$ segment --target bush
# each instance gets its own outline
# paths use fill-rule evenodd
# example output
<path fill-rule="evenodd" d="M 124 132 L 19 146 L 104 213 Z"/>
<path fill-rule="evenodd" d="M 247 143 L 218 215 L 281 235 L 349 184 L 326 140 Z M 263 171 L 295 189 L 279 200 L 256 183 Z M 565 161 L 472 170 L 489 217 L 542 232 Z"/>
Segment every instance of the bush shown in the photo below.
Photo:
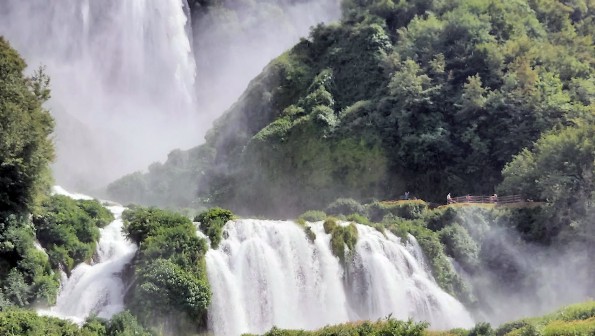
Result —
<path fill-rule="evenodd" d="M 306 226 L 304 229 L 304 231 L 307 237 L 310 241 L 310 242 L 314 242 L 316 238 L 316 235 L 312 230 L 310 226 Z"/>
<path fill-rule="evenodd" d="M 347 216 L 346 219 L 348 221 L 354 222 L 359 224 L 370 225 L 371 223 L 369 219 L 362 215 L 353 213 Z"/>
<path fill-rule="evenodd" d="M 425 331 L 428 326 L 426 322 L 416 323 L 412 321 L 399 321 L 389 317 L 385 320 L 381 320 L 374 322 L 364 321 L 366 322 L 353 322 L 331 326 L 327 326 L 321 329 L 314 331 L 290 330 L 284 330 L 274 327 L 268 332 L 263 335 L 268 336 L 331 336 L 354 335 L 375 335 L 398 336 L 420 336 L 425 335 Z"/>
<path fill-rule="evenodd" d="M 77 202 L 79 207 L 95 220 L 95 225 L 100 228 L 104 227 L 111 223 L 114 219 L 114 215 L 105 207 L 102 204 L 95 200 L 78 200 Z"/>
<path fill-rule="evenodd" d="M 458 215 L 457 209 L 448 205 L 447 207 L 442 207 L 429 212 L 428 212 L 424 218 L 426 223 L 427 228 L 433 231 L 439 231 L 445 227 L 453 223 L 457 219 Z"/>
<path fill-rule="evenodd" d="M 420 200 L 408 200 L 410 201 L 386 202 L 374 202 L 366 206 L 368 217 L 372 222 L 379 222 L 383 220 L 383 218 L 389 215 L 395 216 L 406 219 L 417 219 L 423 217 L 428 208 L 428 204 Z"/>
<path fill-rule="evenodd" d="M 155 208 L 149 208 L 135 207 L 124 212 L 122 216 L 124 221 L 124 231 L 129 239 L 136 244 L 139 245 L 150 236 L 156 234 L 165 227 L 173 227 L 190 223 L 189 219 L 181 215 L 176 213 Z"/>
<path fill-rule="evenodd" d="M 161 259 L 156 259 L 140 269 L 138 273 L 139 278 L 138 280 L 139 284 L 135 290 L 134 296 L 135 300 L 133 306 L 142 311 L 148 312 L 144 320 L 148 317 L 152 318 L 164 316 L 171 313 L 173 307 L 178 313 L 182 312 L 185 313 L 190 317 L 200 316 L 208 307 L 210 300 L 210 292 L 208 283 L 169 260 Z"/>
<path fill-rule="evenodd" d="M 347 226 L 335 226 L 331 233 L 331 237 L 330 241 L 331 249 L 334 255 L 339 258 L 339 259 L 343 264 L 347 257 L 345 249 L 349 249 L 350 253 L 353 253 L 356 244 L 358 239 L 358 233 L 357 228 L 355 224 L 352 223 Z"/>
<path fill-rule="evenodd" d="M 46 249 L 51 263 L 54 268 L 64 267 L 68 274 L 78 263 L 90 260 L 96 248 L 96 243 L 99 238 L 99 228 L 114 220 L 114 216 L 97 201 L 93 200 L 75 200 L 63 195 L 55 195 L 43 202 L 41 210 L 33 218 L 33 223 L 36 229 L 37 238 L 42 246 Z"/>
<path fill-rule="evenodd" d="M 297 220 L 302 220 L 307 222 L 311 222 L 322 221 L 326 219 L 327 215 L 325 212 L 316 210 L 310 210 L 305 212 L 297 218 L 299 219 Z"/>
<path fill-rule="evenodd" d="M 211 247 L 215 249 L 218 247 L 222 239 L 222 234 L 224 225 L 230 220 L 234 219 L 235 215 L 230 211 L 225 209 L 219 208 L 211 208 L 195 217 L 194 221 L 200 222 L 200 228 L 209 238 L 211 242 Z"/>
<path fill-rule="evenodd" d="M 326 213 L 336 216 L 339 215 L 344 215 L 346 216 L 352 214 L 366 215 L 365 207 L 357 201 L 353 199 L 349 198 L 339 198 L 327 206 Z"/>
<path fill-rule="evenodd" d="M 332 233 L 338 225 L 337 224 L 336 219 L 328 217 L 325 221 L 324 220 L 323 226 L 325 233 L 329 234 L 333 234 Z"/>
<path fill-rule="evenodd" d="M 8 309 L 0 312 L 0 335 L 16 335 L 39 336 L 79 335 L 79 329 L 74 323 L 60 319 L 52 317 L 39 316 L 33 311 L 17 309 Z"/>
<path fill-rule="evenodd" d="M 139 248 L 135 260 L 134 275 L 136 279 L 126 299 L 134 315 L 138 317 L 143 325 L 161 329 L 165 326 L 173 329 L 173 334 L 187 334 L 205 327 L 207 308 L 210 302 L 211 294 L 207 276 L 205 257 L 208 247 L 206 240 L 197 238 L 195 225 L 186 217 L 167 211 L 156 209 L 136 208 L 132 210 L 127 210 L 122 216 L 126 218 L 125 231 L 132 240 L 138 239 Z M 203 213 L 201 219 L 212 219 L 208 214 Z"/>
<path fill-rule="evenodd" d="M 544 336 L 579 335 L 595 335 L 595 318 L 591 318 L 586 320 L 568 321 L 554 321 L 550 323 L 544 328 L 543 333 Z"/>
<path fill-rule="evenodd" d="M 447 227 L 446 227 L 439 232 L 440 240 L 445 248 L 445 252 L 459 262 L 466 270 L 471 271 L 477 267 L 479 262 L 479 247 L 478 245 L 469 234 L 465 228 L 456 223 Z"/>
<path fill-rule="evenodd" d="M 481 323 L 477 323 L 473 329 L 471 329 L 468 335 L 471 336 L 495 336 L 495 332 L 494 331 L 489 323 L 479 322 Z"/>

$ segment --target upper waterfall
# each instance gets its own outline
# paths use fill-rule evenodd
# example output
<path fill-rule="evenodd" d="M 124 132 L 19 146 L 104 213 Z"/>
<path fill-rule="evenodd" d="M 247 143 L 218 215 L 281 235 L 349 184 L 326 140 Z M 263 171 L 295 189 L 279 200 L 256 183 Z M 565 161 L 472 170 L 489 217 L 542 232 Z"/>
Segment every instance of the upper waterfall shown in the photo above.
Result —
<path fill-rule="evenodd" d="M 411 318 L 430 322 L 433 328 L 469 327 L 473 324 L 473 320 L 460 302 L 440 289 L 429 272 L 418 244 L 412 236 L 405 242 L 388 232 L 384 234 L 370 227 L 357 225 L 359 236 L 352 259 L 343 267 L 330 250 L 330 235 L 325 234 L 321 222 L 311 224 L 317 238 L 311 243 L 301 228 L 293 222 L 254 220 L 246 219 L 228 222 L 225 228 L 227 237 L 217 250 L 210 250 L 206 255 L 209 281 L 214 295 L 209 312 L 209 325 L 216 335 L 238 335 L 242 333 L 262 333 L 274 326 L 285 328 L 314 329 L 329 324 L 355 320 L 384 318 L 390 314 L 399 319 Z"/>
<path fill-rule="evenodd" d="M 0 3 L 0 35 L 5 35 L 34 69 L 43 64 L 51 79 L 52 97 L 50 107 L 57 121 L 57 162 L 55 172 L 58 182 L 79 190 L 87 190 L 101 186 L 125 173 L 140 169 L 157 160 L 173 148 L 195 145 L 200 140 L 193 129 L 197 112 L 195 105 L 195 64 L 188 33 L 190 28 L 186 0 L 112 0 L 102 1 L 80 0 L 47 1 L 43 0 L 8 0 Z"/>

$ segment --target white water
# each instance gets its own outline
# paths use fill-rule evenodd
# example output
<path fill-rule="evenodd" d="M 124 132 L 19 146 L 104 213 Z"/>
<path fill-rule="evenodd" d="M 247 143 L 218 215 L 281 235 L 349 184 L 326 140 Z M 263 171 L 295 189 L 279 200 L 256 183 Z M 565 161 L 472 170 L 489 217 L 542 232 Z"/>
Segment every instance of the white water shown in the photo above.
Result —
<path fill-rule="evenodd" d="M 209 324 L 215 335 L 238 335 L 242 333 L 262 333 L 274 326 L 285 328 L 314 329 L 328 324 L 365 319 L 375 320 L 389 315 L 401 319 L 411 318 L 430 322 L 433 328 L 469 327 L 473 325 L 473 320 L 462 304 L 439 288 L 428 271 L 418 244 L 412 236 L 409 243 L 403 244 L 399 238 L 389 233 L 385 236 L 373 228 L 358 225 L 359 238 L 355 250 L 355 259 L 347 265 L 347 275 L 329 248 L 330 236 L 324 233 L 321 222 L 313 223 L 312 228 L 317 237 L 313 244 L 308 240 L 302 228 L 291 222 L 254 220 L 239 220 L 227 223 L 225 229 L 227 237 L 217 250 L 210 250 L 206 256 L 209 280 L 213 294 L 212 303 L 209 312 Z"/>
<path fill-rule="evenodd" d="M 133 257 L 137 247 L 127 240 L 122 233 L 122 223 L 121 214 L 126 209 L 118 204 L 106 207 L 115 215 L 115 220 L 104 228 L 100 229 L 100 238 L 97 249 L 97 262 L 92 265 L 82 263 L 73 269 L 70 277 L 62 276 L 62 283 L 56 305 L 48 310 L 38 311 L 42 314 L 50 315 L 75 321 L 81 324 L 88 316 L 95 315 L 105 318 L 109 318 L 124 309 L 123 299 L 125 290 L 121 276 L 121 272 Z M 80 194 L 72 194 L 59 187 L 55 187 L 53 192 L 77 199 L 87 199 L 90 197 Z"/>
<path fill-rule="evenodd" d="M 89 190 L 103 185 L 126 173 L 145 168 L 153 161 L 162 160 L 171 149 L 196 145 L 201 139 L 196 133 L 197 110 L 194 96 L 195 64 L 187 31 L 190 27 L 186 14 L 186 0 L 1 0 L 0 5 L 0 35 L 4 35 L 34 69 L 44 64 L 51 79 L 52 98 L 49 105 L 57 121 L 57 162 L 54 170 L 58 183 L 79 190 Z"/>

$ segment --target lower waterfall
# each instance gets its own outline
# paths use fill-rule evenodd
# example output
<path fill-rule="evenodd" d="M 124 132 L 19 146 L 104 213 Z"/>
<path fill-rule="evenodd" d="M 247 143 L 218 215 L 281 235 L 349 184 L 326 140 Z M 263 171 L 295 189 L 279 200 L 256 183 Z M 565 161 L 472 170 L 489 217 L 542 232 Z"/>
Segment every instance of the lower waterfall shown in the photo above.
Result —
<path fill-rule="evenodd" d="M 49 315 L 71 320 L 78 323 L 83 323 L 86 318 L 92 315 L 104 318 L 108 318 L 124 309 L 124 296 L 125 290 L 121 275 L 124 268 L 132 259 L 136 250 L 136 246 L 125 238 L 121 231 L 123 224 L 121 216 L 125 208 L 119 205 L 111 205 L 106 207 L 114 214 L 115 220 L 104 228 L 100 229 L 100 239 L 97 245 L 96 260 L 94 264 L 81 263 L 72 270 L 70 277 L 63 274 L 61 288 L 55 305 L 47 310 L 39 310 L 40 314 Z M 54 192 L 78 199 L 84 198 L 91 199 L 89 196 L 69 193 L 59 187 L 54 187 Z"/>
<path fill-rule="evenodd" d="M 321 222 L 309 223 L 316 237 L 312 242 L 306 235 L 303 228 L 291 221 L 243 219 L 226 223 L 224 231 L 224 239 L 217 250 L 210 249 L 206 255 L 208 277 L 213 296 L 208 314 L 210 328 L 215 335 L 239 335 L 243 333 L 263 333 L 273 327 L 300 329 L 315 329 L 326 325 L 359 320 L 375 320 L 389 316 L 403 320 L 428 321 L 433 328 L 470 327 L 475 323 L 462 304 L 438 287 L 429 270 L 420 247 L 414 237 L 410 236 L 405 241 L 389 232 L 382 233 L 369 226 L 357 225 L 359 239 L 345 265 L 330 250 L 330 235 L 325 233 Z M 101 230 L 95 261 L 92 265 L 80 263 L 67 278 L 65 273 L 56 305 L 39 313 L 69 319 L 82 324 L 87 317 L 95 315 L 106 319 L 123 310 L 125 289 L 121 274 L 135 254 L 136 246 L 127 240 L 122 232 L 122 212 L 126 209 L 119 205 L 108 205 L 116 220 Z M 90 198 L 84 195 L 69 193 L 60 187 L 55 187 L 54 192 L 74 198 Z"/>
<path fill-rule="evenodd" d="M 322 222 L 311 223 L 312 230 L 317 236 L 312 243 L 307 237 L 302 228 L 293 222 L 243 219 L 227 222 L 225 229 L 225 239 L 217 250 L 210 250 L 206 256 L 208 276 L 213 294 L 209 315 L 209 325 L 215 335 L 238 335 L 242 333 L 262 333 L 274 326 L 282 328 L 315 329 L 328 324 L 367 319 L 375 320 L 391 315 L 396 318 L 430 322 L 433 328 L 471 327 L 473 320 L 462 304 L 438 287 L 427 267 L 421 250 L 415 239 L 411 235 L 406 243 L 389 232 L 382 233 L 368 226 L 357 225 L 359 236 L 353 256 L 344 268 L 330 250 L 330 235 L 324 233 Z"/>

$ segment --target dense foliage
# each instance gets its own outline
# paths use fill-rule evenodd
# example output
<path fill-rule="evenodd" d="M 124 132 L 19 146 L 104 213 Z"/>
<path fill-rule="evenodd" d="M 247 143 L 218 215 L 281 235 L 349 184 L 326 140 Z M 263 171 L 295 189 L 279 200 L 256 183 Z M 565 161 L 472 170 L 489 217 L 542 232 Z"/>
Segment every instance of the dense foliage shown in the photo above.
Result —
<path fill-rule="evenodd" d="M 49 112 L 41 106 L 50 97 L 49 84 L 49 79 L 40 68 L 32 77 L 25 77 L 23 73 L 26 66 L 25 62 L 4 38 L 0 36 L 0 220 L 4 219 L 10 214 L 22 214 L 32 209 L 49 189 L 51 178 L 49 171 L 49 164 L 54 156 L 54 148 L 50 137 L 54 124 Z"/>
<path fill-rule="evenodd" d="M 523 230 L 533 239 L 549 240 L 561 233 L 574 237 L 579 236 L 583 239 L 595 241 L 595 227 L 591 224 L 595 214 L 594 210 L 595 190 L 594 178 L 595 174 L 595 125 L 582 123 L 575 127 L 566 128 L 558 132 L 548 133 L 538 140 L 532 150 L 525 149 L 510 162 L 503 171 L 504 179 L 499 188 L 501 192 L 522 194 L 527 198 L 538 200 L 545 200 L 549 203 L 545 209 L 538 211 L 526 211 L 527 216 Z"/>
<path fill-rule="evenodd" d="M 531 148 L 540 135 L 563 126 L 592 121 L 595 93 L 595 58 L 592 3 L 583 1 L 564 3 L 554 0 L 501 2 L 492 0 L 441 2 L 413 1 L 345 1 L 342 23 L 315 27 L 309 37 L 275 60 L 252 82 L 239 101 L 216 122 L 203 145 L 187 153 L 187 160 L 169 160 L 161 167 L 171 176 L 193 175 L 197 201 L 257 214 L 284 215 L 318 207 L 342 196 L 368 201 L 371 197 L 393 198 L 408 190 L 427 200 L 442 202 L 445 194 L 491 194 L 501 180 L 501 169 L 524 148 Z M 124 198 L 137 190 L 134 184 L 146 186 L 154 175 L 150 174 L 127 177 L 111 185 L 112 196 Z M 170 202 L 172 186 L 166 181 L 158 191 L 149 190 L 149 195 L 163 192 L 160 200 L 151 200 L 164 205 L 176 205 Z"/>
<path fill-rule="evenodd" d="M 349 323 L 338 325 L 325 327 L 315 331 L 291 330 L 285 330 L 274 328 L 263 335 L 265 336 L 332 336 L 347 335 L 351 336 L 364 335 L 406 336 L 422 336 L 428 324 L 423 323 L 415 323 L 411 321 L 399 321 L 392 318 L 388 318 L 385 320 L 374 322 L 363 322 Z"/>
<path fill-rule="evenodd" d="M 217 248 L 222 239 L 224 225 L 230 220 L 234 219 L 235 217 L 231 211 L 225 209 L 217 208 L 212 208 L 197 215 L 194 220 L 200 223 L 200 228 L 202 232 L 206 234 L 209 238 L 213 249 Z"/>
<path fill-rule="evenodd" d="M 133 336 L 150 336 L 151 334 L 147 332 L 141 327 L 133 316 L 127 311 L 117 314 L 109 321 L 98 319 L 90 319 L 81 327 L 71 322 L 53 317 L 39 316 L 34 311 L 15 309 L 8 309 L 0 312 L 0 334 L 10 336 L 14 335 L 31 336 Z"/>
<path fill-rule="evenodd" d="M 33 218 L 37 239 L 46 250 L 53 268 L 63 268 L 68 274 L 76 264 L 90 260 L 96 249 L 96 243 L 99 238 L 99 229 L 105 226 L 114 220 L 114 216 L 96 200 L 75 200 L 66 196 L 54 195 L 43 202 L 41 209 Z"/>
<path fill-rule="evenodd" d="M 0 308 L 14 305 L 22 307 L 35 303 L 50 304 L 54 302 L 58 288 L 58 279 L 52 270 L 47 255 L 35 247 L 35 231 L 29 220 L 29 213 L 36 210 L 49 189 L 51 178 L 49 172 L 49 164 L 53 157 L 53 145 L 50 137 L 54 124 L 49 112 L 41 106 L 49 98 L 48 79 L 40 68 L 32 77 L 26 77 L 23 73 L 26 66 L 25 62 L 4 38 L 0 36 Z"/>
<path fill-rule="evenodd" d="M 353 252 L 358 239 L 358 230 L 354 223 L 350 223 L 347 225 L 343 225 L 337 222 L 336 218 L 329 217 L 324 221 L 323 226 L 325 233 L 331 235 L 330 242 L 330 247 L 333 254 L 344 264 L 346 263 L 347 259 Z"/>
<path fill-rule="evenodd" d="M 211 294 L 207 276 L 204 256 L 208 248 L 206 240 L 197 237 L 196 228 L 189 219 L 179 214 L 157 209 L 136 208 L 124 212 L 125 232 L 129 238 L 139 246 L 133 265 L 132 286 L 126 298 L 127 304 L 142 324 L 158 332 L 179 335 L 191 334 L 206 328 L 206 311 L 210 302 Z"/>

